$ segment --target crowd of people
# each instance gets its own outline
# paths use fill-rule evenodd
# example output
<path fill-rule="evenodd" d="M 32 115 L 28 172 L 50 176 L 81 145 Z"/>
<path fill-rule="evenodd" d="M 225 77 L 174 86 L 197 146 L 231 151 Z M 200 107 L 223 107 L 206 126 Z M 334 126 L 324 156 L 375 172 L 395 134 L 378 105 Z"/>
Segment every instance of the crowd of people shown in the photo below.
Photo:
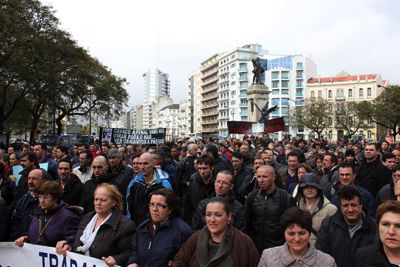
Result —
<path fill-rule="evenodd" d="M 109 266 L 149 267 L 160 266 L 278 266 L 400 266 L 400 145 L 391 145 L 385 141 L 380 143 L 318 140 L 271 140 L 266 134 L 260 137 L 246 136 L 241 139 L 233 138 L 216 140 L 187 138 L 158 145 L 141 145 L 104 143 L 91 145 L 77 144 L 70 149 L 62 145 L 51 147 L 41 144 L 0 148 L 0 241 L 14 241 L 20 248 L 26 243 L 54 247 L 59 255 L 74 252 L 103 260 Z"/>

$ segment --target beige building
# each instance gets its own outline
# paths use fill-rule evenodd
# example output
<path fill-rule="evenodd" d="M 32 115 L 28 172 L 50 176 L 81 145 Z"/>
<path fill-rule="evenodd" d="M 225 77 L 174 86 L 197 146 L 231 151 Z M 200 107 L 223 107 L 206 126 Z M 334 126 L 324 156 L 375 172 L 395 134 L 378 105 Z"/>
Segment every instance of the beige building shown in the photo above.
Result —
<path fill-rule="evenodd" d="M 219 63 L 218 58 L 218 54 L 215 54 L 207 59 L 201 63 L 201 81 L 202 109 L 202 133 L 209 136 L 214 136 L 218 134 L 218 69 Z"/>
<path fill-rule="evenodd" d="M 323 135 L 333 140 L 343 137 L 348 134 L 343 126 L 341 126 L 337 119 L 337 114 L 346 114 L 345 118 L 353 125 L 356 125 L 356 118 L 354 114 L 353 104 L 365 101 L 371 101 L 381 94 L 384 89 L 378 85 L 386 86 L 387 81 L 383 80 L 379 74 L 354 75 L 350 75 L 345 72 L 341 72 L 335 77 L 310 78 L 307 83 L 306 98 L 321 98 L 327 100 L 328 104 L 328 110 L 332 113 L 332 117 L 328 122 L 328 127 L 324 130 Z M 368 139 L 376 140 L 378 137 L 378 126 L 368 121 L 363 121 L 361 127 L 357 130 L 356 134 Z M 306 137 L 313 136 L 309 129 L 306 132 Z"/>

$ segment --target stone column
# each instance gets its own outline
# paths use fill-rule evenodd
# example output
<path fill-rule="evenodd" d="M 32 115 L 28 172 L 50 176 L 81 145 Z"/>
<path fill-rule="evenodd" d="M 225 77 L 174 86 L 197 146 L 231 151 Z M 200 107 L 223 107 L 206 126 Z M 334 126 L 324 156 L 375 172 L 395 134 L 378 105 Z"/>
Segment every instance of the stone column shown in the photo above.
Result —
<path fill-rule="evenodd" d="M 262 110 L 265 105 L 269 108 L 268 103 L 269 97 L 269 93 L 270 93 L 267 86 L 263 84 L 252 84 L 248 89 L 247 95 L 248 99 L 248 121 L 253 122 L 258 122 L 258 120 L 262 117 L 260 109 Z M 258 105 L 259 109 L 255 106 Z"/>

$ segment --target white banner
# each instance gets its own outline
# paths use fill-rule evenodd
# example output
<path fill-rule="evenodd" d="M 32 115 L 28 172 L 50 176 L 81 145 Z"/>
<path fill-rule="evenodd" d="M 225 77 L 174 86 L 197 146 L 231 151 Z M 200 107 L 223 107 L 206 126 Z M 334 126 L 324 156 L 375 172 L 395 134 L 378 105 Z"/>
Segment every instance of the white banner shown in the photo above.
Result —
<path fill-rule="evenodd" d="M 59 255 L 55 252 L 55 248 L 35 245 L 25 243 L 23 247 L 21 248 L 17 246 L 12 242 L 0 242 L 0 267 L 107 267 L 106 263 L 100 260 L 75 253 L 67 252 L 66 256 Z"/>

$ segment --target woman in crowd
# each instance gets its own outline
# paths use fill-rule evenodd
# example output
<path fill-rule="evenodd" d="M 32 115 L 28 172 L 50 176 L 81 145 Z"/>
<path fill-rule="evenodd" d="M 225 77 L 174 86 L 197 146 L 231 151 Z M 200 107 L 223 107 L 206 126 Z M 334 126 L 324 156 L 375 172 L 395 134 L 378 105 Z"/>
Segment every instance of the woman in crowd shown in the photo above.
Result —
<path fill-rule="evenodd" d="M 252 240 L 245 234 L 231 226 L 231 211 L 226 198 L 211 198 L 206 207 L 206 226 L 201 230 L 192 235 L 179 251 L 174 260 L 172 266 L 189 266 L 193 267 L 200 266 L 216 266 L 223 267 L 228 266 L 230 267 L 235 266 L 240 267 L 244 266 L 248 267 L 257 266 L 259 259 L 259 254 Z"/>
<path fill-rule="evenodd" d="M 299 180 L 295 181 L 298 183 L 293 183 L 289 185 L 288 192 L 288 193 L 292 195 L 293 199 L 297 197 L 298 189 L 299 185 L 302 180 L 303 176 L 307 173 L 311 173 L 312 171 L 311 167 L 306 163 L 301 163 L 297 169 L 297 179 Z"/>
<path fill-rule="evenodd" d="M 60 184 L 54 181 L 46 181 L 39 189 L 39 208 L 34 214 L 27 235 L 19 237 L 15 242 L 18 246 L 22 247 L 25 241 L 28 243 L 54 247 L 58 241 L 63 240 L 68 244 L 72 244 L 73 243 L 80 219 L 78 215 L 74 210 L 70 208 L 62 201 L 63 191 Z"/>
<path fill-rule="evenodd" d="M 135 230 L 135 224 L 130 220 L 122 215 L 123 205 L 123 199 L 116 186 L 104 183 L 102 183 L 96 189 L 94 193 L 94 203 L 95 211 L 89 213 L 84 216 L 81 221 L 74 242 L 72 246 L 68 244 L 65 240 L 57 243 L 55 251 L 59 254 L 64 254 L 68 251 L 72 251 L 84 254 L 95 258 L 102 259 L 109 266 L 118 265 L 125 266 L 132 249 L 132 245 L 131 240 Z"/>
<path fill-rule="evenodd" d="M 400 202 L 396 201 L 386 201 L 379 206 L 376 213 L 379 237 L 375 244 L 358 249 L 356 259 L 357 257 L 357 266 L 364 267 L 364 266 L 377 267 L 385 267 L 400 266 Z"/>
<path fill-rule="evenodd" d="M 188 239 L 192 232 L 191 227 L 178 217 L 179 213 L 179 200 L 173 191 L 163 188 L 155 191 L 150 195 L 149 208 L 151 218 L 146 219 L 136 230 L 133 240 L 133 251 L 128 261 L 128 267 L 158 267 L 171 266 L 173 258 L 185 241 Z"/>
<path fill-rule="evenodd" d="M 337 212 L 337 207 L 331 203 L 328 199 L 324 197 L 321 187 L 319 183 L 319 180 L 314 174 L 308 173 L 303 176 L 303 177 L 299 187 L 298 196 L 298 206 L 301 210 L 308 211 L 312 216 L 312 227 L 315 232 L 318 232 L 322 222 L 324 219 L 331 216 Z M 315 244 L 317 238 L 312 232 L 310 239 L 311 243 Z"/>
<path fill-rule="evenodd" d="M 285 229 L 284 234 L 286 241 L 284 245 L 267 249 L 263 251 L 258 267 L 292 267 L 301 265 L 302 266 L 318 266 L 331 267 L 336 266 L 335 260 L 331 256 L 316 249 L 310 241 L 310 237 L 312 230 L 312 219 L 311 214 L 296 207 L 293 207 L 286 210 L 281 219 L 282 227 Z"/>

